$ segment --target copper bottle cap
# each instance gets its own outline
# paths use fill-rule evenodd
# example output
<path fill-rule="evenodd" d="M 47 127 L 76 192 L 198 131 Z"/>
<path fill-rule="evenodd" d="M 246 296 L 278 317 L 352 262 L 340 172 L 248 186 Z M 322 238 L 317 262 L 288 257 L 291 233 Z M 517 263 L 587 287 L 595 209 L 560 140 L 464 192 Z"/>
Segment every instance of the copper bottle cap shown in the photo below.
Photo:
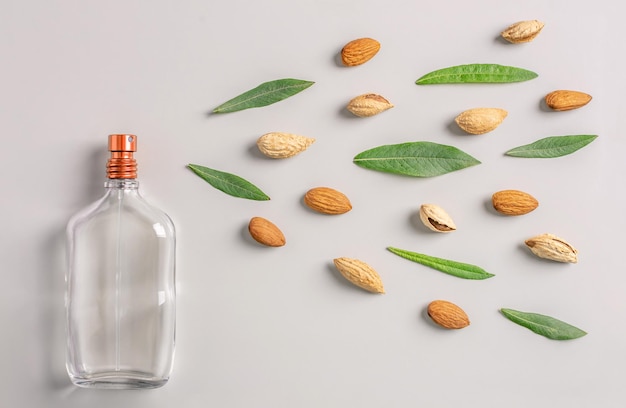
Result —
<path fill-rule="evenodd" d="M 135 179 L 137 171 L 136 161 L 133 156 L 133 154 L 137 149 L 137 136 L 130 134 L 111 134 L 109 138 L 108 144 L 111 155 L 107 163 L 107 177 L 110 179 Z"/>

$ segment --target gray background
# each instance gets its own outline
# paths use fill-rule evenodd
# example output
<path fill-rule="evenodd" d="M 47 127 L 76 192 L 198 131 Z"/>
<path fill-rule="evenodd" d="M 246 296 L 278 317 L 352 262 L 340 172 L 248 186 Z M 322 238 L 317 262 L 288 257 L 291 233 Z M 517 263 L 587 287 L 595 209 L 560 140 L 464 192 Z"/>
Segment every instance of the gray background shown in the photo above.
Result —
<path fill-rule="evenodd" d="M 624 407 L 626 280 L 622 259 L 625 197 L 623 186 L 625 140 L 616 122 L 623 112 L 623 42 L 618 2 L 552 1 L 295 1 L 5 1 L 0 2 L 0 123 L 2 127 L 2 260 L 0 405 L 4 407 L 184 407 L 207 406 L 232 407 L 550 407 Z M 79 389 L 71 385 L 64 371 L 64 226 L 71 215 L 101 195 L 108 133 L 137 133 L 141 188 L 146 198 L 170 214 L 177 227 L 178 320 L 176 364 L 170 382 L 162 389 L 138 392 Z M 481 165 L 436 178 L 416 179 L 372 172 L 353 165 L 352 156 L 373 146 L 417 140 L 454 145 L 482 160 Z M 538 79 L 521 84 L 416 87 L 414 80 L 433 69 L 475 61 L 526 67 L 539 73 Z M 315 85 L 293 98 L 268 107 L 223 115 L 207 115 L 216 105 L 263 82 L 288 77 L 317 81 Z M 549 160 L 504 158 L 507 149 L 547 136 L 581 133 L 599 134 L 598 140 L 571 156 Z M 549 314 L 587 330 L 588 336 L 569 342 L 550 341 L 510 322 L 498 313 L 500 306 Z M 485 281 L 464 281 L 398 258 L 384 250 L 389 245 L 480 265 L 497 276 Z M 238 174 L 262 188 L 273 200 L 259 203 L 230 197 L 212 188 L 184 167 L 190 162 Z M 266 159 L 256 151 L 255 139 L 272 130 L 316 137 L 316 143 L 298 157 L 281 161 Z M 331 265 L 334 257 L 352 257 L 364 260 L 380 272 L 388 294 L 375 296 L 346 284 Z M 524 238 L 546 232 L 562 235 L 581 251 L 578 265 L 552 263 L 535 258 L 523 245 Z M 496 131 L 482 136 L 464 136 L 452 122 L 458 112 L 483 105 L 507 109 L 510 115 Z M 315 186 L 335 187 L 352 199 L 353 211 L 331 218 L 314 213 L 302 205 L 303 193 Z M 541 207 L 527 216 L 506 219 L 490 210 L 491 193 L 513 187 L 537 196 Z M 444 298 L 464 307 L 473 324 L 462 331 L 447 331 L 434 326 L 424 314 L 428 302 Z M 382 42 L 379 55 L 356 69 L 338 66 L 336 56 L 346 42 L 366 35 Z M 250 240 L 245 227 L 252 216 L 264 216 L 282 227 L 289 243 L 283 248 L 264 248 Z M 540 103 L 545 94 L 556 89 L 575 89 L 593 94 L 594 100 L 582 110 L 550 113 Z M 362 119 L 347 115 L 343 107 L 354 96 L 369 92 L 380 93 L 397 106 L 377 117 Z M 459 230 L 448 235 L 430 233 L 417 220 L 419 205 L 428 201 L 444 207 L 456 221 Z M 547 26 L 534 42 L 514 47 L 497 38 L 506 25 L 525 19 L 541 19 Z"/>

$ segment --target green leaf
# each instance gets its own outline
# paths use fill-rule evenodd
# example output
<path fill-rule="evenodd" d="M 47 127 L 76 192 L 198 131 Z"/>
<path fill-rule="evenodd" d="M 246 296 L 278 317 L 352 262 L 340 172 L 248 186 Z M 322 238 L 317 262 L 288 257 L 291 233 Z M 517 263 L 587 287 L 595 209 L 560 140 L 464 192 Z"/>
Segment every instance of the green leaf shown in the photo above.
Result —
<path fill-rule="evenodd" d="M 534 158 L 551 158 L 563 156 L 570 154 L 584 147 L 596 139 L 598 135 L 569 135 L 567 136 L 553 136 L 544 138 L 536 141 L 530 144 L 517 147 L 510 150 L 504 154 L 515 157 Z"/>
<path fill-rule="evenodd" d="M 458 262 L 426 255 L 392 247 L 386 248 L 391 252 L 401 257 L 409 260 L 432 268 L 440 271 L 464 279 L 481 280 L 496 276 L 477 266 L 465 263 Z"/>
<path fill-rule="evenodd" d="M 224 103 L 213 110 L 214 113 L 225 113 L 238 111 L 251 108 L 266 106 L 280 101 L 296 94 L 311 86 L 315 82 L 287 78 L 266 82 Z"/>
<path fill-rule="evenodd" d="M 468 64 L 445 68 L 430 72 L 416 80 L 416 85 L 441 84 L 468 83 L 506 83 L 527 81 L 538 76 L 535 72 L 520 68 L 495 64 Z"/>
<path fill-rule="evenodd" d="M 384 172 L 419 177 L 430 177 L 440 175 L 479 164 L 478 160 L 460 150 L 455 147 L 429 142 L 410 142 L 394 145 L 385 145 L 373 148 L 360 153 L 353 159 L 354 163 L 364 168 Z"/>
<path fill-rule="evenodd" d="M 502 308 L 500 310 L 505 317 L 517 324 L 527 328 L 536 333 L 554 340 L 568 340 L 577 338 L 587 335 L 585 331 L 552 317 L 539 314 L 523 312 L 510 309 Z"/>
<path fill-rule="evenodd" d="M 236 197 L 260 201 L 270 200 L 270 198 L 257 187 L 246 180 L 236 175 L 219 171 L 198 165 L 193 164 L 189 164 L 188 168 L 211 185 L 227 194 Z"/>

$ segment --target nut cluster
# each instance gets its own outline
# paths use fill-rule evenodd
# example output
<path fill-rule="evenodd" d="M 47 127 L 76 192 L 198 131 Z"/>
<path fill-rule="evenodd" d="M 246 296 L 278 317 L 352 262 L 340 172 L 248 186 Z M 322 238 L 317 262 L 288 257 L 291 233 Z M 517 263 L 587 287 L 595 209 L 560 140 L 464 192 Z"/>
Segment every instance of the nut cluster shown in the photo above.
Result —
<path fill-rule="evenodd" d="M 314 143 L 316 139 L 288 133 L 273 132 L 262 135 L 257 141 L 258 148 L 265 156 L 275 159 L 282 159 L 292 157 L 306 150 Z M 375 269 L 359 259 L 340 257 L 333 260 L 336 269 L 348 282 L 368 292 L 381 294 L 385 293 L 381 277 Z M 500 126 L 508 115 L 506 109 L 491 107 L 480 107 L 462 111 L 455 119 L 456 124 L 468 134 L 479 135 L 493 131 Z M 578 251 L 565 240 L 554 235 L 546 233 L 525 240 L 525 245 L 538 257 L 558 262 L 576 263 Z M 303 199 L 305 205 L 316 212 L 327 215 L 339 215 L 352 211 L 352 204 L 346 195 L 330 187 L 315 187 L 305 193 Z M 491 199 L 494 210 L 503 215 L 516 217 L 528 214 L 538 208 L 540 202 L 530 194 L 520 190 L 508 189 L 494 192 Z M 461 329 L 470 325 L 469 317 L 461 307 L 447 300 L 434 300 L 428 305 L 427 313 L 434 323 L 446 329 Z M 352 67 L 364 64 L 375 56 L 380 50 L 380 43 L 372 38 L 359 38 L 346 44 L 341 51 L 341 60 L 344 66 Z M 428 203 L 419 207 L 419 218 L 426 228 L 436 233 L 449 233 L 457 230 L 457 226 L 450 215 L 439 205 Z M 357 117 L 372 117 L 394 107 L 391 102 L 379 94 L 367 93 L 354 97 L 345 108 Z M 284 234 L 275 224 L 262 217 L 252 217 L 248 227 L 250 234 L 256 241 L 265 246 L 278 247 L 285 245 L 286 241 Z M 545 95 L 545 103 L 551 110 L 564 111 L 581 108 L 590 102 L 593 97 L 583 92 L 567 90 L 557 90 Z M 535 20 L 514 23 L 500 34 L 505 40 L 514 44 L 533 41 L 545 26 L 542 22 Z"/>

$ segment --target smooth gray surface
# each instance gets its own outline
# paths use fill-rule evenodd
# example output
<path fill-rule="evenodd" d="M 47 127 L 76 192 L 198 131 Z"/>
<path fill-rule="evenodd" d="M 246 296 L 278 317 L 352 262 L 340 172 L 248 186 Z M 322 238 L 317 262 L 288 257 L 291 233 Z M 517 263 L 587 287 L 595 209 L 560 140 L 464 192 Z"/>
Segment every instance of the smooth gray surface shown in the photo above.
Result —
<path fill-rule="evenodd" d="M 0 405 L 7 407 L 459 407 L 624 407 L 626 279 L 623 262 L 625 139 L 617 120 L 623 116 L 623 43 L 618 2 L 600 1 L 327 1 L 30 1 L 4 0 L 0 5 L 0 122 L 2 126 L 2 260 Z M 168 386 L 144 392 L 82 390 L 72 386 L 65 373 L 63 320 L 64 226 L 71 215 L 101 195 L 108 133 L 131 132 L 139 135 L 140 178 L 143 195 L 171 215 L 178 231 L 178 331 L 175 370 Z M 431 179 L 397 177 L 364 170 L 351 163 L 354 154 L 376 145 L 426 139 L 459 147 L 483 161 L 479 166 Z M 524 67 L 538 72 L 540 77 L 527 83 L 496 86 L 415 86 L 414 80 L 433 69 L 473 62 L 490 62 Z M 268 107 L 218 116 L 206 114 L 215 106 L 259 83 L 285 77 L 313 80 L 317 84 L 293 98 Z M 547 136 L 580 133 L 600 134 L 595 142 L 571 156 L 549 160 L 528 160 L 503 157 L 504 150 Z M 553 342 L 509 322 L 497 312 L 500 306 L 548 314 L 583 328 L 590 334 L 572 342 Z M 457 279 L 395 257 L 384 249 L 390 245 L 481 265 L 497 277 L 481 282 Z M 273 198 L 268 203 L 234 199 L 212 188 L 184 167 L 191 162 L 234 173 L 253 181 Z M 522 246 L 525 238 L 547 231 L 562 236 L 580 249 L 579 265 L 549 264 L 534 257 Z M 270 131 L 297 133 L 318 139 L 306 153 L 282 162 L 263 158 L 254 147 L 257 137 Z M 331 266 L 333 257 L 361 258 L 380 272 L 386 286 L 386 295 L 372 295 L 347 285 Z M 451 122 L 460 111 L 482 105 L 508 109 L 509 116 L 495 132 L 480 136 L 464 136 Z M 355 208 L 348 214 L 328 218 L 305 209 L 301 198 L 309 188 L 326 185 L 348 194 Z M 522 218 L 499 217 L 488 207 L 492 192 L 510 188 L 528 191 L 540 200 L 540 209 Z M 433 299 L 447 299 L 465 308 L 473 324 L 453 333 L 435 327 L 424 314 L 425 307 Z M 336 55 L 346 42 L 366 35 L 382 42 L 380 54 L 362 67 L 338 67 Z M 278 249 L 260 247 L 247 236 L 246 225 L 251 216 L 268 217 L 283 229 L 289 243 Z M 545 93 L 562 88 L 589 92 L 595 99 L 581 110 L 559 113 L 547 112 L 540 103 Z M 446 236 L 427 232 L 416 220 L 420 203 L 438 203 L 454 217 L 459 230 Z M 376 117 L 359 120 L 342 109 L 352 97 L 367 92 L 381 93 L 397 106 Z M 512 22 L 539 18 L 547 25 L 535 42 L 514 47 L 498 39 L 499 32 Z"/>

